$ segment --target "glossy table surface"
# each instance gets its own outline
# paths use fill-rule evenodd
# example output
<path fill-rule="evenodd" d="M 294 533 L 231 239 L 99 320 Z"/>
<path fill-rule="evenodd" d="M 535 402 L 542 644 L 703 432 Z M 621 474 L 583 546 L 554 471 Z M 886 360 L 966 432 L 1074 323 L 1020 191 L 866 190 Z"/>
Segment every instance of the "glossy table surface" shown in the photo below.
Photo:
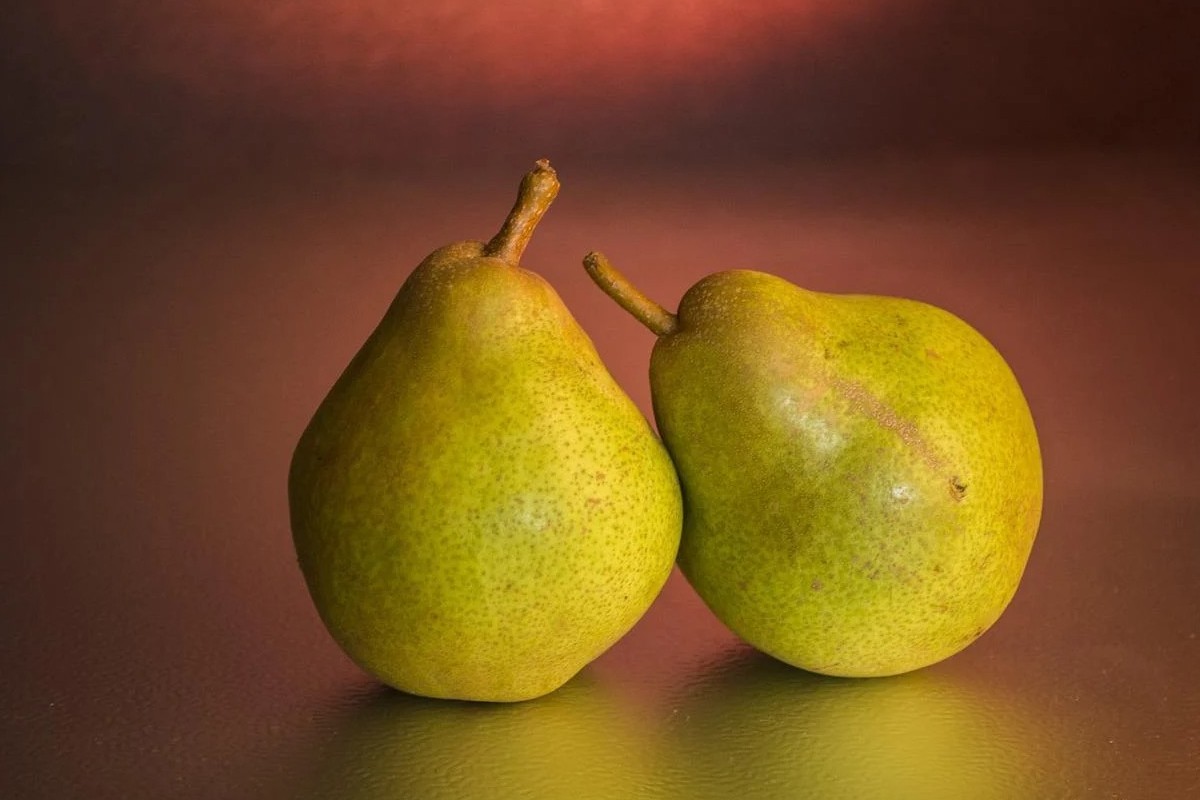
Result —
<path fill-rule="evenodd" d="M 380 688 L 347 661 L 321 627 L 296 567 L 288 527 L 284 480 L 292 448 L 309 415 L 419 259 L 439 244 L 491 235 L 508 206 L 525 161 L 500 171 L 417 177 L 339 172 L 297 176 L 160 176 L 140 182 L 22 181 L 5 188 L 0 216 L 2 376 L 0 454 L 4 541 L 0 567 L 0 796 L 15 798 L 1177 798 L 1200 796 L 1200 386 L 1200 168 L 1193 156 L 1076 154 L 793 162 L 739 170 L 592 170 L 584 163 L 558 163 L 564 187 L 524 260 L 557 288 L 623 386 L 648 415 L 647 361 L 652 338 L 589 284 L 579 261 L 598 247 L 668 307 L 704 273 L 737 266 L 770 270 L 815 290 L 910 295 L 966 317 L 1000 348 L 1023 383 L 1043 439 L 1047 505 L 1023 586 L 999 624 L 961 655 L 909 676 L 859 681 L 814 677 L 753 654 L 713 618 L 677 573 L 635 630 L 556 694 L 512 707 L 419 700 Z"/>

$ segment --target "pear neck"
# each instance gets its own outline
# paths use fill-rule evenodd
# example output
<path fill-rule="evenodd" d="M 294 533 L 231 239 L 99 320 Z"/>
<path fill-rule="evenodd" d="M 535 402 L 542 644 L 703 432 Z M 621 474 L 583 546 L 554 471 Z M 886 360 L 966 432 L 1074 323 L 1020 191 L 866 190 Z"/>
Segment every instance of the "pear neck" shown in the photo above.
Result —
<path fill-rule="evenodd" d="M 584 266 L 589 275 L 598 286 L 624 309 L 660 338 L 672 335 L 678 331 L 679 325 L 678 316 L 670 312 L 647 296 L 614 267 L 602 253 L 592 251 L 583 259 Z"/>
<path fill-rule="evenodd" d="M 535 168 L 523 177 L 516 201 L 499 231 L 483 248 L 483 255 L 503 260 L 513 267 L 517 267 L 536 227 L 556 197 L 560 187 L 557 175 L 548 160 L 543 159 L 536 162 Z"/>

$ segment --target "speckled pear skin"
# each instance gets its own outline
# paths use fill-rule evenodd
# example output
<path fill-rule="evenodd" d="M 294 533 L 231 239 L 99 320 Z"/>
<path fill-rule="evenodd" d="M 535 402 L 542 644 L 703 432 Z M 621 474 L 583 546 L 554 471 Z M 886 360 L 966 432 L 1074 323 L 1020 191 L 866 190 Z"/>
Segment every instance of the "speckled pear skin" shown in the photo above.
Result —
<path fill-rule="evenodd" d="M 677 330 L 659 339 L 652 354 L 651 382 L 656 420 L 679 473 L 685 499 L 685 527 L 679 555 L 680 568 L 709 607 L 731 629 L 763 652 L 806 670 L 837 676 L 880 676 L 902 673 L 938 662 L 965 648 L 994 623 L 1015 594 L 1035 538 L 1042 508 L 1042 466 L 1033 420 L 1015 377 L 999 353 L 973 328 L 943 309 L 901 298 L 814 293 L 767 273 L 739 270 L 710 275 L 691 288 L 680 303 Z"/>
<path fill-rule="evenodd" d="M 682 511 L 677 478 L 669 458 L 644 417 L 608 374 L 590 341 L 550 286 L 537 275 L 485 254 L 481 242 L 464 242 L 437 250 L 410 275 L 383 319 L 318 409 L 296 448 L 288 480 L 295 548 L 314 603 L 332 636 L 355 662 L 387 684 L 415 695 L 473 700 L 516 701 L 544 695 L 559 687 L 629 630 L 651 604 L 670 574 L 678 546 Z"/>

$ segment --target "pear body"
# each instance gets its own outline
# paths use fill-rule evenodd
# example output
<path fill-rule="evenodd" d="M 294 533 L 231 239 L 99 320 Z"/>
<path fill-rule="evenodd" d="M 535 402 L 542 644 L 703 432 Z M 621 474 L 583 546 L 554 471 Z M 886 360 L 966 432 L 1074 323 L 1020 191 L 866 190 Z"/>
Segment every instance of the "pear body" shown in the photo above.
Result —
<path fill-rule="evenodd" d="M 671 461 L 645 419 L 604 368 L 592 344 L 549 285 L 535 274 L 485 254 L 481 243 L 465 242 L 437 250 L 410 275 L 383 319 L 318 409 L 295 449 L 289 479 L 290 512 L 299 563 L 316 606 L 330 633 L 353 660 L 387 684 L 415 695 L 510 702 L 543 695 L 560 686 L 624 634 L 648 608 L 670 574 L 681 528 L 681 496 Z"/>
<path fill-rule="evenodd" d="M 862 295 L 833 295 L 806 291 L 778 277 L 754 271 L 730 271 L 708 276 L 690 289 L 680 304 L 677 330 L 657 341 L 651 361 L 651 383 L 657 424 L 677 467 L 685 498 L 685 523 L 678 563 L 694 588 L 719 618 L 749 643 L 780 660 L 814 672 L 840 676 L 875 676 L 901 673 L 937 662 L 961 650 L 996 621 L 1015 593 L 1034 542 L 1042 506 L 1042 469 L 1037 437 L 1028 405 L 1007 363 L 979 333 L 948 312 L 913 300 Z"/>

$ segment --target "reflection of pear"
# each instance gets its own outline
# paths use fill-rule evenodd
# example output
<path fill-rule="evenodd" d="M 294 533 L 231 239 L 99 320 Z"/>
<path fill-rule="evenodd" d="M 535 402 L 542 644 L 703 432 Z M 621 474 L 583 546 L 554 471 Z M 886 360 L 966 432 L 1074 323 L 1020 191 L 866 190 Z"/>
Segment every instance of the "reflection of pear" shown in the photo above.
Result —
<path fill-rule="evenodd" d="M 344 800 L 459 800 L 520 798 L 524 800 L 603 800 L 641 797 L 648 780 L 647 746 L 630 720 L 622 717 L 619 700 L 581 675 L 551 695 L 522 704 L 489 704 L 432 700 L 389 691 L 370 698 L 340 726 L 308 797 Z"/>
<path fill-rule="evenodd" d="M 866 682 L 801 673 L 764 656 L 744 653 L 720 665 L 690 693 L 675 718 L 674 734 L 690 785 L 684 795 L 697 798 L 723 798 L 740 795 L 768 798 L 819 798 L 823 800 L 999 800 L 1064 796 L 1070 776 L 1040 769 L 1039 760 L 1052 756 L 1062 745 L 1021 710 L 944 675 L 924 672 Z"/>

